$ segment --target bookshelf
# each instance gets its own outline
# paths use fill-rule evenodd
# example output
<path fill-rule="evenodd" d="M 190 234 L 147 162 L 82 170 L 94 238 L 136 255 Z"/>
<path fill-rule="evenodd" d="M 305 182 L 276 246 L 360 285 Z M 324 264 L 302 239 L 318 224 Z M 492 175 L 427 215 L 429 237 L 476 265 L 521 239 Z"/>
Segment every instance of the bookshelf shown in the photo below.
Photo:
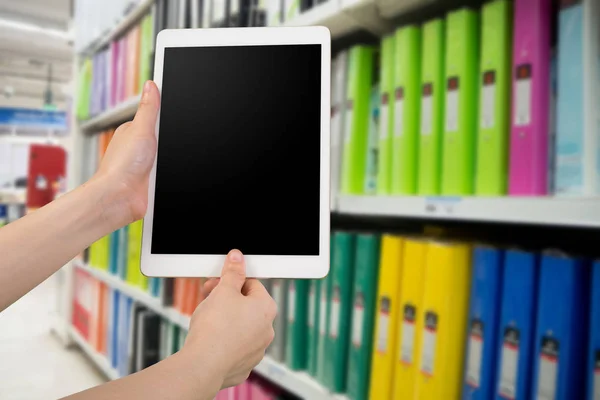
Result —
<path fill-rule="evenodd" d="M 112 108 L 111 108 L 92 118 L 82 123 L 79 127 L 80 130 L 84 132 L 91 132 L 98 131 L 111 126 L 114 126 L 125 121 L 132 119 L 136 111 L 139 104 L 139 96 L 134 96 Z"/>
<path fill-rule="evenodd" d="M 84 353 L 102 373 L 107 379 L 112 380 L 118 379 L 118 373 L 109 363 L 107 358 L 96 351 L 89 344 L 73 326 L 69 327 L 69 332 L 73 340 L 79 347 Z"/>

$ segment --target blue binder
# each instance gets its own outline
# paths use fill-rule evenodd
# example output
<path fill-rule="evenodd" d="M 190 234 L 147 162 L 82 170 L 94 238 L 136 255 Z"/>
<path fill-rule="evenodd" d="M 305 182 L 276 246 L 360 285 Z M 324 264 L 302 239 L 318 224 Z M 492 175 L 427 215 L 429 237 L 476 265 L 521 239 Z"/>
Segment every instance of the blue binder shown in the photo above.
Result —
<path fill-rule="evenodd" d="M 589 267 L 581 260 L 554 253 L 544 254 L 541 262 L 539 286 L 538 307 L 535 341 L 534 366 L 534 376 L 532 392 L 532 398 L 565 400 L 576 399 L 583 399 L 585 395 L 585 350 L 587 346 L 589 290 Z"/>
<path fill-rule="evenodd" d="M 465 380 L 463 394 L 463 399 L 486 400 L 492 397 L 494 390 L 496 353 L 497 349 L 497 329 L 500 313 L 503 258 L 503 251 L 492 247 L 478 246 L 473 249 L 473 259 L 469 313 L 469 328 L 467 340 L 465 364 Z"/>
<path fill-rule="evenodd" d="M 126 227 L 121 228 L 121 233 L 119 236 L 118 263 L 117 264 L 117 274 L 121 279 L 126 280 L 127 278 L 127 267 L 128 245 L 128 232 L 129 226 L 124 226 Z"/>
<path fill-rule="evenodd" d="M 125 295 L 121 295 L 120 302 L 118 332 L 117 361 L 117 365 L 116 369 L 121 377 L 129 374 L 129 350 L 130 330 L 132 323 L 131 319 L 133 300 Z"/>
<path fill-rule="evenodd" d="M 590 337 L 588 355 L 589 359 L 588 364 L 588 399 L 591 400 L 600 398 L 600 260 L 594 263 L 592 273 L 592 283 L 591 288 L 592 292 L 591 297 L 590 330 Z"/>
<path fill-rule="evenodd" d="M 110 349 L 108 353 L 110 358 L 111 364 L 113 368 L 117 368 L 118 364 L 118 349 L 119 345 L 118 341 L 119 337 L 119 326 L 120 293 L 118 290 L 112 290 L 112 312 L 111 316 L 112 320 L 111 326 L 113 330 L 106 335 L 110 337 L 111 344 Z"/>
<path fill-rule="evenodd" d="M 531 390 L 530 384 L 532 377 L 533 354 L 537 303 L 538 272 L 539 256 L 535 253 L 518 250 L 509 250 L 505 252 L 502 285 L 502 296 L 500 315 L 500 320 L 497 333 L 498 341 L 495 392 L 495 400 L 510 399 L 527 399 Z"/>
<path fill-rule="evenodd" d="M 110 248 L 109 271 L 112 274 L 117 274 L 118 270 L 118 261 L 119 255 L 120 239 L 121 229 L 119 229 L 110 234 L 109 241 Z"/>

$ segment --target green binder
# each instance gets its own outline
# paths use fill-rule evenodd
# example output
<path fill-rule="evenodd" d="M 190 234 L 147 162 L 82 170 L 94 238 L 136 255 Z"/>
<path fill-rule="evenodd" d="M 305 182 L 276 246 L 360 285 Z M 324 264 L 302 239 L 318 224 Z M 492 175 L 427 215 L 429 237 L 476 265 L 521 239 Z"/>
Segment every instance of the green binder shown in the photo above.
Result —
<path fill-rule="evenodd" d="M 334 261 L 335 265 L 333 269 L 331 307 L 329 317 L 329 331 L 327 337 L 325 377 L 325 385 L 334 393 L 344 392 L 346 388 L 346 377 L 352 310 L 352 294 L 355 248 L 355 235 L 347 232 L 337 232 L 334 236 Z"/>
<path fill-rule="evenodd" d="M 287 308 L 286 347 L 286 353 L 285 357 L 288 367 L 293 370 L 304 370 L 307 366 L 307 330 L 308 286 L 308 280 L 295 279 L 288 282 Z"/>
<path fill-rule="evenodd" d="M 139 88 L 142 88 L 146 80 L 153 79 L 150 75 L 152 60 L 152 50 L 154 39 L 153 35 L 154 25 L 152 12 L 145 16 L 141 23 L 140 47 L 139 72 Z"/>
<path fill-rule="evenodd" d="M 328 274 L 322 281 L 320 287 L 319 321 L 318 328 L 317 353 L 316 377 L 320 382 L 324 382 L 326 374 L 325 370 L 326 366 L 327 348 L 327 337 L 329 329 L 329 317 L 331 302 L 332 282 L 335 264 L 334 262 L 335 256 L 333 243 L 335 232 L 330 235 L 330 269 Z"/>
<path fill-rule="evenodd" d="M 369 108 L 370 96 L 372 85 L 375 53 L 374 48 L 367 46 L 354 46 L 349 51 L 348 75 L 343 127 L 343 147 L 342 182 L 341 191 L 345 194 L 363 194 L 365 175 L 368 138 Z"/>
<path fill-rule="evenodd" d="M 507 191 L 508 171 L 508 151 L 510 123 L 510 95 L 512 51 L 512 3 L 507 0 L 496 0 L 484 5 L 482 11 L 482 33 L 480 75 L 480 90 L 479 127 L 477 141 L 477 151 L 475 177 L 475 191 L 477 195 L 505 195 Z"/>
<path fill-rule="evenodd" d="M 393 122 L 393 108 L 391 107 L 394 90 L 394 48 L 395 38 L 392 34 L 383 38 L 381 46 L 380 81 L 380 96 L 379 141 L 377 181 L 377 194 L 382 195 L 386 195 L 390 194 L 392 153 Z"/>
<path fill-rule="evenodd" d="M 380 93 L 379 85 L 374 85 L 371 91 L 368 134 L 367 155 L 366 168 L 364 190 L 364 194 L 371 195 L 375 195 L 377 190 L 377 180 L 379 157 L 379 141 L 380 97 Z"/>
<path fill-rule="evenodd" d="M 321 280 L 314 279 L 309 282 L 309 293 L 308 316 L 308 337 L 307 341 L 308 345 L 307 362 L 307 369 L 309 374 L 316 377 L 318 337 L 319 333 L 318 328 L 319 316 L 320 292 Z"/>
<path fill-rule="evenodd" d="M 87 58 L 83 61 L 79 72 L 78 79 L 76 117 L 77 115 L 78 120 L 84 120 L 89 118 L 90 97 L 91 93 L 92 75 L 92 63 L 91 59 Z"/>
<path fill-rule="evenodd" d="M 417 179 L 417 165 L 419 130 L 420 120 L 419 116 L 420 102 L 421 28 L 414 26 L 409 26 L 398 29 L 395 34 L 394 75 L 395 92 L 394 105 L 394 131 L 392 157 L 391 194 L 410 195 L 416 193 Z"/>
<path fill-rule="evenodd" d="M 442 187 L 441 191 L 443 195 L 469 195 L 473 193 L 474 185 L 475 144 L 477 125 L 478 93 L 478 55 L 479 51 L 478 18 L 478 12 L 464 8 L 448 14 L 447 19 L 446 42 L 446 64 L 445 125 L 443 141 L 442 170 Z"/>
<path fill-rule="evenodd" d="M 444 70 L 444 35 L 445 23 L 443 19 L 435 19 L 424 24 L 423 28 L 421 79 L 420 139 L 419 144 L 419 154 L 418 195 L 439 195 L 441 182 L 441 144 L 444 126 Z"/>
<path fill-rule="evenodd" d="M 380 243 L 379 236 L 372 234 L 362 234 L 357 236 L 354 275 L 354 286 L 352 299 L 353 305 L 352 317 L 351 340 L 349 346 L 348 372 L 347 379 L 347 397 L 352 400 L 367 400 L 369 393 L 371 355 L 377 294 L 377 287 Z"/>

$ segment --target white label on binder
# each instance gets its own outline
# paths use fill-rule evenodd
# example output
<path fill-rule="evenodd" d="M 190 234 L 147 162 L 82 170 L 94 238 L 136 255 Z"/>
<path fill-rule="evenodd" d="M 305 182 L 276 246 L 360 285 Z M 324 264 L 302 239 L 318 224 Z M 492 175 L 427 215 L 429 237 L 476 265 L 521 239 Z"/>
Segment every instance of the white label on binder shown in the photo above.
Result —
<path fill-rule="evenodd" d="M 295 301 L 295 285 L 292 280 L 289 284 L 288 295 L 287 303 L 288 307 L 288 321 L 293 323 L 295 319 L 295 310 L 296 306 Z"/>
<path fill-rule="evenodd" d="M 401 327 L 400 348 L 400 361 L 405 364 L 409 365 L 413 363 L 413 362 L 415 331 L 416 313 L 416 308 L 411 304 L 405 304 L 403 311 L 403 318 Z"/>
<path fill-rule="evenodd" d="M 326 335 L 326 321 L 327 299 L 327 292 L 326 281 L 322 281 L 321 286 L 320 306 L 319 315 L 319 331 L 320 335 Z"/>
<path fill-rule="evenodd" d="M 453 77 L 448 79 L 448 85 L 446 95 L 446 113 L 445 117 L 446 121 L 445 128 L 446 132 L 457 132 L 459 127 L 459 103 L 460 99 L 459 94 L 460 94 L 458 77 Z"/>
<path fill-rule="evenodd" d="M 340 145 L 342 132 L 341 131 L 341 113 L 337 110 L 332 110 L 331 121 L 331 147 L 337 147 Z"/>
<path fill-rule="evenodd" d="M 537 400 L 554 400 L 556 397 L 556 390 L 558 366 L 559 357 L 558 348 L 558 343 L 555 338 L 547 337 L 542 338 L 542 348 L 540 356 L 540 367 L 538 377 Z"/>
<path fill-rule="evenodd" d="M 515 118 L 514 122 L 515 126 L 526 126 L 531 123 L 532 91 L 531 66 L 529 63 L 524 65 L 518 65 L 516 73 L 515 96 L 516 105 L 515 103 Z"/>
<path fill-rule="evenodd" d="M 494 127 L 495 101 L 496 90 L 495 77 L 495 71 L 484 71 L 481 105 L 481 128 L 486 129 L 490 129 Z"/>
<path fill-rule="evenodd" d="M 423 374 L 427 376 L 433 376 L 435 363 L 435 358 L 437 334 L 437 314 L 428 311 L 425 316 L 425 323 L 421 355 L 421 365 L 420 369 Z"/>
<path fill-rule="evenodd" d="M 344 132 L 344 144 L 349 144 L 351 140 L 352 132 L 353 109 L 352 105 L 352 101 L 348 101 L 346 109 L 344 111 L 345 116 L 344 120 L 344 124 L 343 128 Z"/>
<path fill-rule="evenodd" d="M 483 343 L 483 329 L 480 321 L 473 321 L 470 336 L 469 334 L 467 367 L 466 374 L 466 383 L 470 386 L 476 388 L 480 386 Z M 481 325 L 481 329 L 477 327 Z"/>
<path fill-rule="evenodd" d="M 378 332 L 377 339 L 377 351 L 384 354 L 387 353 L 387 346 L 390 314 L 391 306 L 391 300 L 387 297 L 383 297 L 381 300 L 380 311 L 379 309 L 377 332 Z"/>
<path fill-rule="evenodd" d="M 501 356 L 500 375 L 499 390 L 499 395 L 505 399 L 514 400 L 516 396 L 517 375 L 519 354 L 519 331 L 512 327 L 508 327 L 505 329 Z"/>
<path fill-rule="evenodd" d="M 404 93 L 403 88 L 397 88 L 395 93 L 394 114 L 394 136 L 399 137 L 403 135 L 403 119 Z"/>
<path fill-rule="evenodd" d="M 315 323 L 316 309 L 317 305 L 316 304 L 316 300 L 315 289 L 314 284 L 311 284 L 311 288 L 309 296 L 309 312 L 308 327 L 313 328 Z"/>
<path fill-rule="evenodd" d="M 432 92 L 433 88 L 431 83 L 428 83 L 423 86 L 423 90 L 421 104 L 421 135 L 427 136 L 432 134 L 433 116 L 433 94 Z"/>
<path fill-rule="evenodd" d="M 379 130 L 379 136 L 380 140 L 384 140 L 388 138 L 389 124 L 389 112 L 388 93 L 384 93 L 382 96 L 380 111 Z"/>
<path fill-rule="evenodd" d="M 339 329 L 340 317 L 340 299 L 334 295 L 331 305 L 330 315 L 329 336 L 332 338 L 337 338 L 339 333 L 338 334 Z"/>
<path fill-rule="evenodd" d="M 362 305 L 357 304 L 354 308 L 352 320 L 352 344 L 356 347 L 360 347 L 362 344 L 362 339 L 364 315 L 364 309 Z"/>

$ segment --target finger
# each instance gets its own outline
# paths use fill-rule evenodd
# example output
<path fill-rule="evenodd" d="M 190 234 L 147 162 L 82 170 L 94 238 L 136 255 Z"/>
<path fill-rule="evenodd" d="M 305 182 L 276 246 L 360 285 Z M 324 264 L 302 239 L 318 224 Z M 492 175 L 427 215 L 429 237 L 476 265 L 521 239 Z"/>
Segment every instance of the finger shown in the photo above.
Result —
<path fill-rule="evenodd" d="M 246 280 L 245 264 L 243 258 L 243 254 L 238 250 L 235 249 L 230 251 L 226 258 L 224 266 L 222 270 L 220 284 L 227 285 L 232 287 L 241 292 L 243 286 Z"/>
<path fill-rule="evenodd" d="M 148 80 L 144 85 L 142 97 L 137 111 L 133 121 L 133 126 L 139 129 L 139 132 L 150 133 L 154 136 L 160 101 L 160 97 L 158 89 L 154 82 Z"/>
<path fill-rule="evenodd" d="M 217 286 L 219 284 L 220 278 L 212 278 L 208 280 L 207 280 L 202 287 L 202 297 L 205 298 L 209 296 L 210 294 Z"/>
<path fill-rule="evenodd" d="M 268 292 L 264 286 L 259 280 L 254 278 L 246 279 L 246 280 L 242 288 L 242 293 L 246 296 L 270 296 Z"/>

